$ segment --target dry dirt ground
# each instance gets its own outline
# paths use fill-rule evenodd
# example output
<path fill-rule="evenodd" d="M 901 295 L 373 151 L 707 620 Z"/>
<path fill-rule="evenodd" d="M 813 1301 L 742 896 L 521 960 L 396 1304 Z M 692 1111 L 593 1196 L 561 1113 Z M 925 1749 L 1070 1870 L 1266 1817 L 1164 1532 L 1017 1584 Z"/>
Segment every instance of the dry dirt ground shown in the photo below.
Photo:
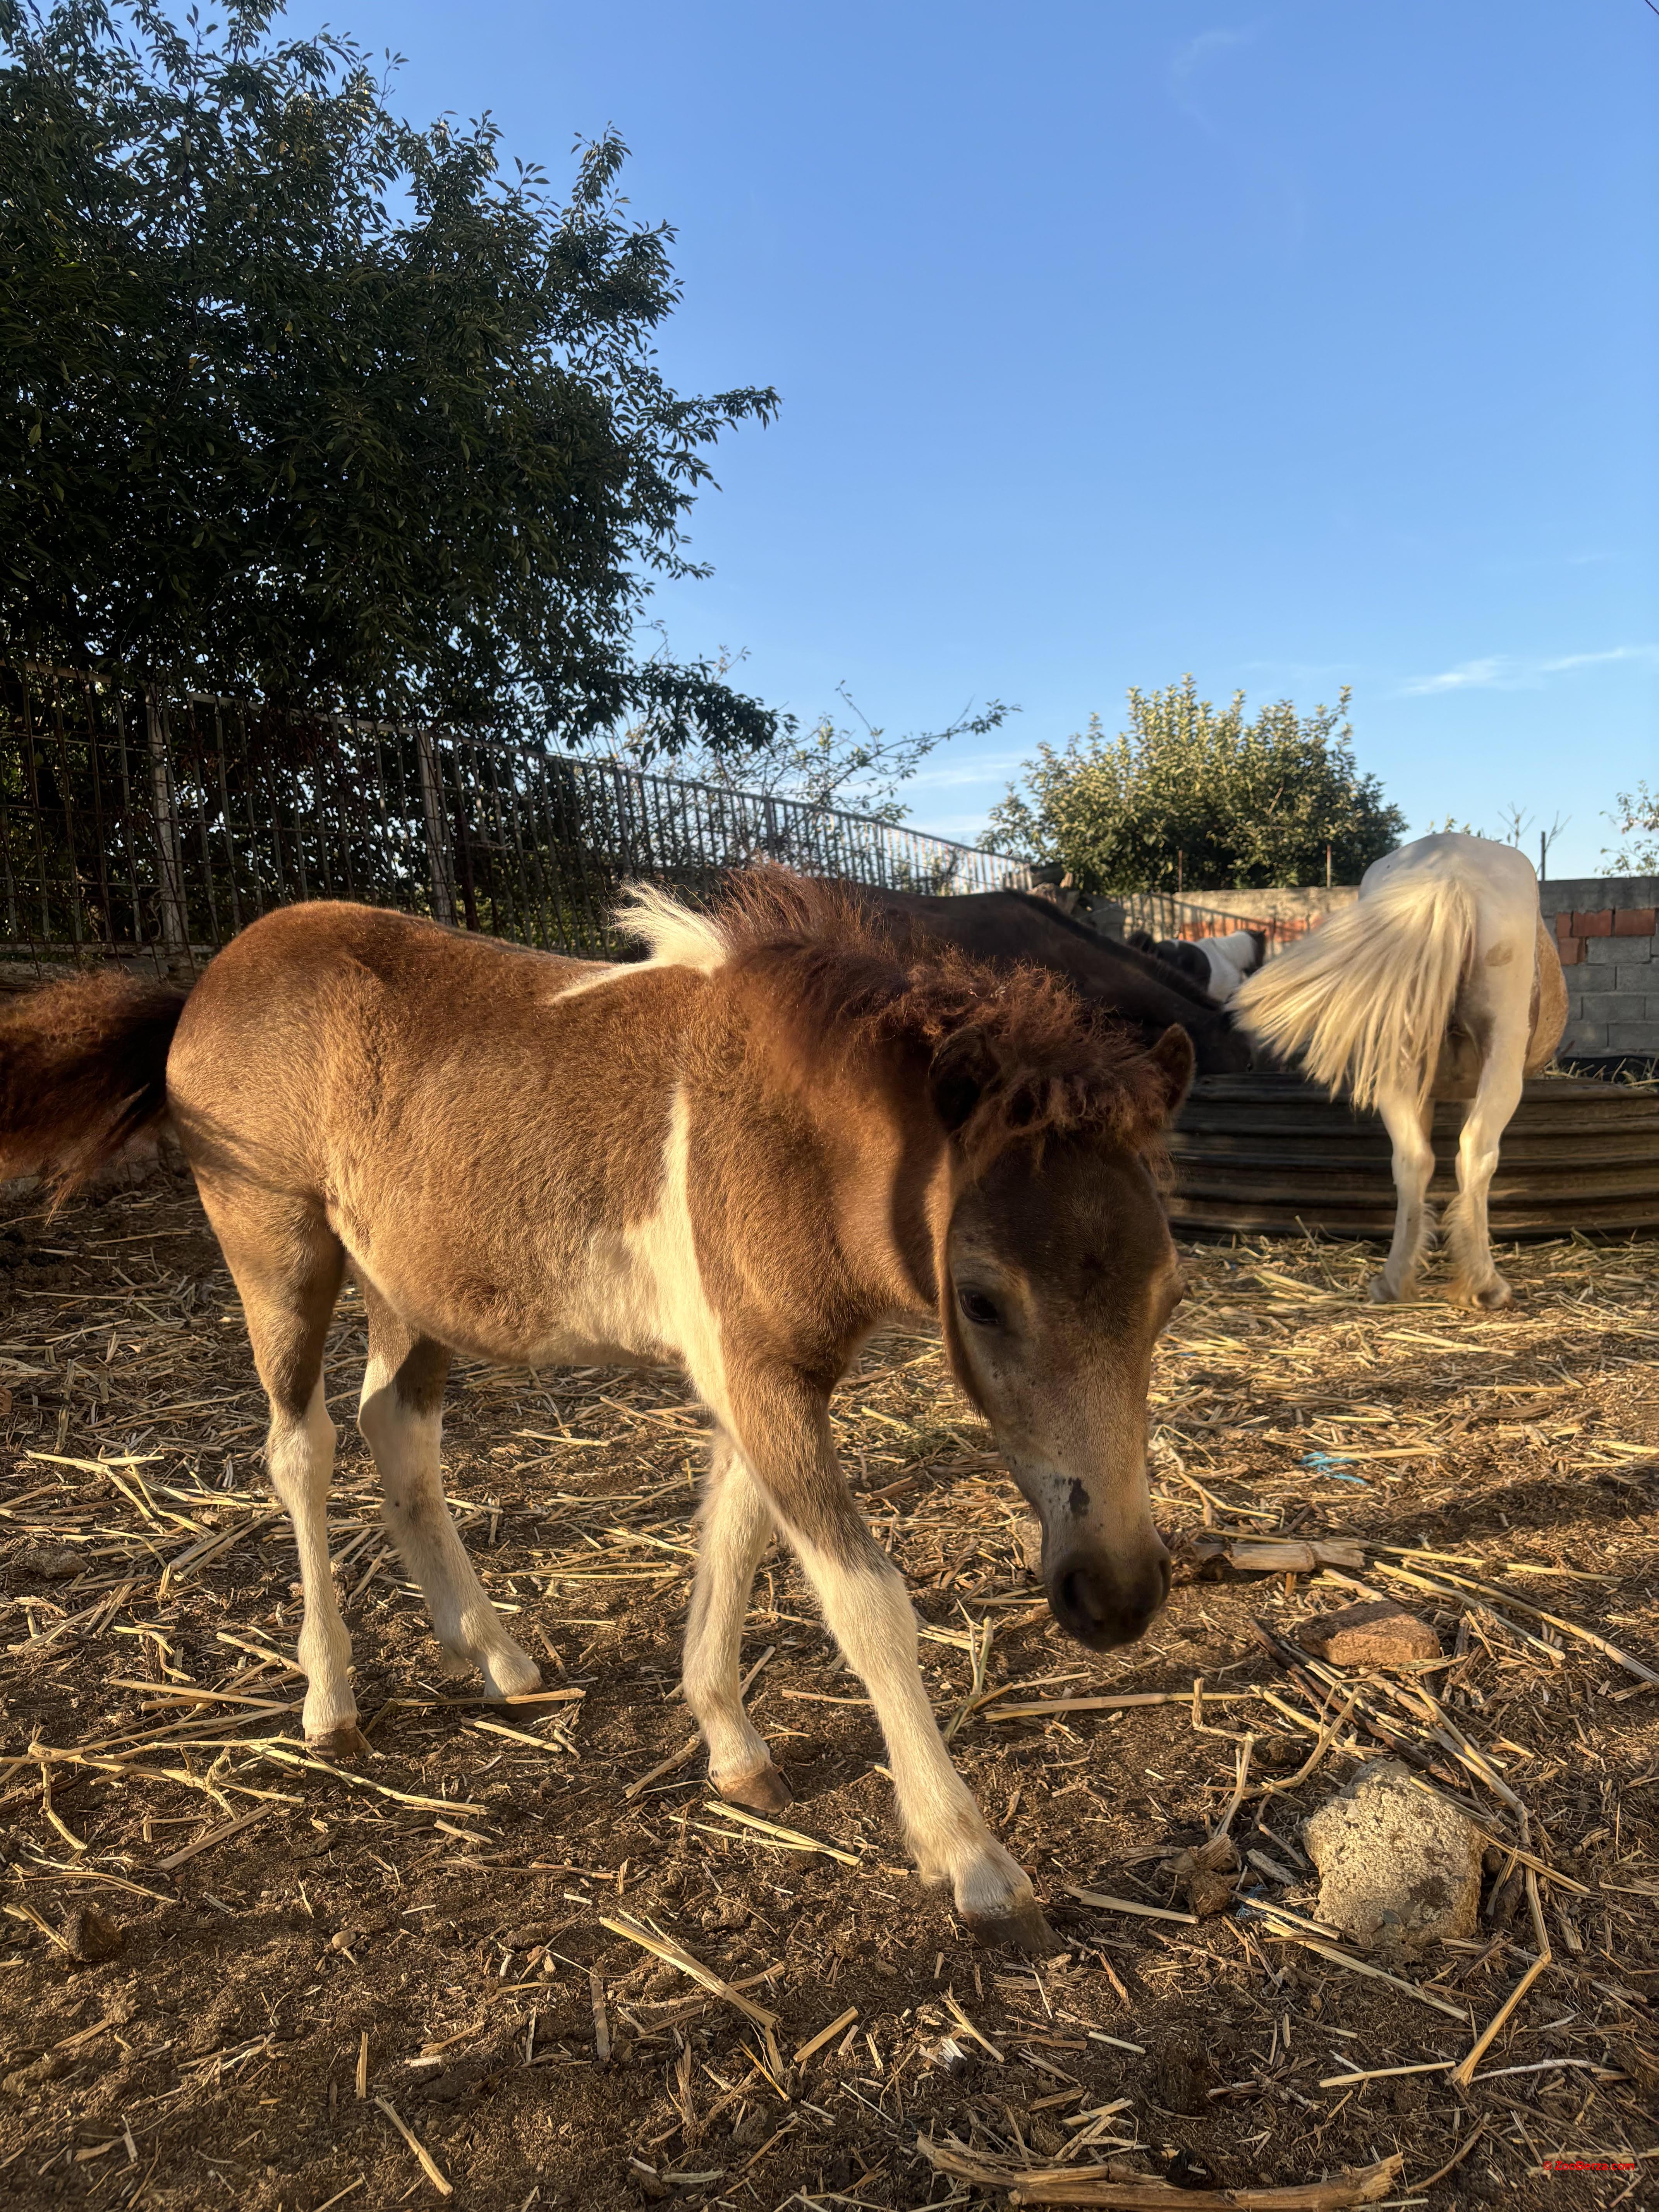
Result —
<path fill-rule="evenodd" d="M 441 1678 L 420 1604 L 380 1539 L 372 1467 L 349 1425 L 363 1332 L 347 1297 L 329 1375 L 341 1441 L 335 1553 L 373 1753 L 339 1772 L 306 1759 L 296 1710 L 295 1551 L 259 1473 L 264 1417 L 232 1289 L 189 1190 L 162 1176 L 45 1218 L 25 1196 L 0 1219 L 0 2203 L 305 2212 L 453 2201 L 457 2207 L 905 2207 L 1006 2200 L 933 2166 L 927 2143 L 988 2171 L 1060 2163 L 1164 2176 L 1193 2190 L 1288 2185 L 1401 2152 L 1395 2203 L 1644 2204 L 1659 2188 L 1659 1589 L 1656 1246 L 1554 1243 L 1514 1258 L 1518 1304 L 1502 1316 L 1365 1305 L 1358 1247 L 1210 1245 L 1189 1254 L 1193 1290 L 1159 1352 L 1152 1407 L 1158 1513 L 1186 1562 L 1168 1608 L 1140 1645 L 1096 1657 L 1057 1636 L 1024 1561 L 1018 1502 L 925 1335 L 884 1340 L 837 1401 L 848 1471 L 916 1595 L 930 1686 L 979 1802 L 1033 1875 L 1067 1948 L 1041 1965 L 979 1950 L 905 1869 L 873 1723 L 786 1557 L 764 1564 L 745 1650 L 753 1705 L 796 1796 L 782 1825 L 842 1854 L 809 1853 L 713 1809 L 675 1687 L 700 1449 L 698 1417 L 670 1374 L 459 1372 L 449 1400 L 447 1481 L 475 1560 L 562 1699 L 489 1714 Z M 1300 1825 L 1389 1733 L 1493 1839 L 1482 1927 L 1378 1980 L 1271 1909 L 1314 1912 Z M 1238 1899 L 1204 1920 L 1137 1916 L 1127 1905 L 1182 1910 L 1170 1861 L 1220 1820 L 1251 1734 L 1246 1789 L 1290 1778 L 1316 1744 L 1332 1683 L 1263 1648 L 1357 1592 L 1401 1595 L 1441 1632 L 1446 1662 L 1402 1686 L 1353 1677 L 1354 1710 L 1305 1782 L 1243 1803 L 1232 1831 L 1247 1858 Z M 1346 1581 L 1200 1561 L 1208 1530 L 1355 1540 Z M 1536 1961 L 1540 1929 L 1551 1957 L 1463 2085 L 1450 2072 Z M 757 2018 L 606 1922 L 680 1946 Z M 1510 1844 L 1529 1844 L 1542 1917 L 1531 1912 Z M 1152 1693 L 1165 1701 L 1081 1709 L 1061 1699 Z"/>

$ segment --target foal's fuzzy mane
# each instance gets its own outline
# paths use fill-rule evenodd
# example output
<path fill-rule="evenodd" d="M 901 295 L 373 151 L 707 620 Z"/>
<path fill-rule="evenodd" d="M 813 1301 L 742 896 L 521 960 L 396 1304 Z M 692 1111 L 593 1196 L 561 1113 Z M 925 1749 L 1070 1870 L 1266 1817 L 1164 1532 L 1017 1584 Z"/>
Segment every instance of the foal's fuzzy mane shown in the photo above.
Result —
<path fill-rule="evenodd" d="M 1170 1073 L 1124 1026 L 1090 1008 L 1057 972 L 1031 965 L 999 968 L 896 925 L 839 885 L 769 866 L 744 872 L 707 913 L 693 914 L 661 891 L 635 892 L 618 918 L 649 945 L 651 960 L 773 985 L 783 1015 L 779 1038 L 803 1071 L 862 1050 L 910 1052 L 926 1060 L 933 1095 L 970 1158 L 981 1166 L 1011 1143 L 1086 1132 L 1146 1154 L 1157 1173 L 1166 1168 L 1160 1135 L 1172 1105 Z"/>

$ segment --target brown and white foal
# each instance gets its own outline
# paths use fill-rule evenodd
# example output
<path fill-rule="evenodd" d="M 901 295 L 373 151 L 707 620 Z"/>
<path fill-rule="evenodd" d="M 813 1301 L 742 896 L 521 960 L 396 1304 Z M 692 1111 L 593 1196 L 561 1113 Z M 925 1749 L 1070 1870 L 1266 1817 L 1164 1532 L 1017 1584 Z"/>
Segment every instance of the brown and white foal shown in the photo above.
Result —
<path fill-rule="evenodd" d="M 320 902 L 273 912 L 217 957 L 188 998 L 93 981 L 44 993 L 0 1022 L 0 1154 L 72 1182 L 147 1121 L 170 1115 L 240 1292 L 270 1408 L 269 1473 L 295 1526 L 303 1588 L 307 1738 L 337 1753 L 356 1742 L 349 1641 L 330 1573 L 325 1520 L 336 1436 L 320 1381 L 325 1334 L 348 1267 L 362 1285 L 370 1337 L 358 1419 L 383 1480 L 386 1521 L 453 1669 L 479 1669 L 490 1697 L 525 1692 L 539 1680 L 471 1571 L 441 1493 L 441 1402 L 452 1354 L 526 1364 L 678 1364 L 714 1422 L 683 1680 L 722 1795 L 769 1812 L 789 1796 L 738 1696 L 740 1637 L 757 1561 L 775 1531 L 792 1544 L 882 1725 L 906 1836 L 925 1880 L 949 1887 L 962 1919 L 987 1936 L 1040 1943 L 1046 1931 L 1027 1876 L 994 1838 L 942 1743 L 917 1665 L 916 1622 L 902 1580 L 870 1533 L 835 1459 L 828 1401 L 865 1338 L 889 1316 L 934 1312 L 957 1381 L 989 1422 L 1018 1486 L 1041 1516 L 1048 1602 L 1067 1632 L 1097 1650 L 1138 1637 L 1166 1595 L 1169 1561 L 1151 1517 L 1143 1454 L 1152 1344 L 1180 1293 L 1158 1188 L 1161 1129 L 1190 1078 L 1191 1046 L 1177 1029 L 1147 1053 L 1091 1015 L 1052 975 L 988 970 L 948 948 L 902 957 L 833 890 L 771 871 L 705 916 L 641 892 L 629 916 L 651 948 L 642 964 L 604 967 L 527 952 L 380 910 Z"/>

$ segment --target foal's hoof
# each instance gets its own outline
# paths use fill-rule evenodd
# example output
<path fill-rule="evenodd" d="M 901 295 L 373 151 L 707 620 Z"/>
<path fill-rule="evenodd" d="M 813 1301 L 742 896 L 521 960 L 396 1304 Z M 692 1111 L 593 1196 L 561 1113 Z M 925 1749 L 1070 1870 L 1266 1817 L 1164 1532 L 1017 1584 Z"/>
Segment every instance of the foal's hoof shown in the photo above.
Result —
<path fill-rule="evenodd" d="M 1028 1899 L 1010 1915 L 998 1916 L 963 1915 L 964 1923 L 977 1941 L 988 1948 L 1016 1949 L 1035 1957 L 1049 1956 L 1066 1948 L 1063 1940 L 1054 1934 L 1036 1899 Z"/>
<path fill-rule="evenodd" d="M 793 1802 L 792 1792 L 776 1766 L 769 1762 L 750 1775 L 714 1784 L 720 1796 L 725 1801 L 762 1815 L 774 1815 L 785 1810 Z"/>
<path fill-rule="evenodd" d="M 486 1703 L 503 1703 L 532 1693 L 541 1688 L 542 1676 L 537 1663 L 514 1645 L 505 1650 L 489 1654 L 482 1663 Z"/>
<path fill-rule="evenodd" d="M 1487 1285 L 1476 1288 L 1466 1284 L 1454 1284 L 1449 1294 L 1451 1304 L 1474 1310 L 1496 1311 L 1510 1304 L 1513 1296 L 1510 1285 L 1499 1275 Z"/>
<path fill-rule="evenodd" d="M 337 1763 L 349 1760 L 368 1753 L 371 1747 L 356 1723 L 352 1721 L 319 1735 L 307 1735 L 307 1749 L 314 1755 Z"/>
<path fill-rule="evenodd" d="M 1377 1304 L 1389 1304 L 1403 1302 L 1408 1296 L 1408 1289 L 1396 1290 L 1383 1275 L 1379 1274 L 1370 1279 L 1367 1285 L 1366 1293 L 1369 1302 Z"/>

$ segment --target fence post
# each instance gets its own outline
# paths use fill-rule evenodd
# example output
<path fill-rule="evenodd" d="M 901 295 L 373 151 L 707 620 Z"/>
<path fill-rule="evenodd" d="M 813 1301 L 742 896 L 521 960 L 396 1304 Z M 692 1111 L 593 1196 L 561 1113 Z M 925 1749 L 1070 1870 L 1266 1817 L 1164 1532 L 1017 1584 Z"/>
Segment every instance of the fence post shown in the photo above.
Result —
<path fill-rule="evenodd" d="M 452 927 L 456 920 L 455 897 L 435 741 L 431 726 L 418 725 L 415 733 L 434 919 Z"/>
<path fill-rule="evenodd" d="M 145 684 L 144 696 L 152 810 L 158 857 L 159 915 L 163 956 L 168 974 L 183 978 L 194 976 L 194 963 L 190 947 L 185 891 L 182 835 L 171 755 L 169 714 L 154 684 Z"/>

